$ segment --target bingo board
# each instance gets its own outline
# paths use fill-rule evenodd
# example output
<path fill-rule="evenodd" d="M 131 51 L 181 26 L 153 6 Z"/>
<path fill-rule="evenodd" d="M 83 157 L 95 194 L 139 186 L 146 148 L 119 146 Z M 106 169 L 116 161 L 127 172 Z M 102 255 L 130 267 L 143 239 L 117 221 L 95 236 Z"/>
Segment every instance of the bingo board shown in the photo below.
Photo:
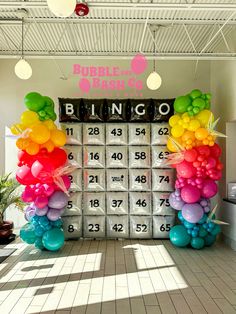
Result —
<path fill-rule="evenodd" d="M 77 169 L 70 175 L 71 183 L 70 194 L 71 196 L 63 216 L 63 224 L 66 239 L 87 238 L 138 238 L 142 239 L 159 238 L 168 238 L 170 229 L 175 221 L 175 212 L 170 206 L 168 199 L 174 185 L 174 171 L 165 163 L 166 157 L 169 153 L 166 147 L 167 138 L 169 134 L 168 119 L 173 113 L 173 105 L 174 99 L 117 100 L 107 99 L 73 99 L 59 98 L 60 121 L 62 129 L 67 133 L 67 143 L 66 148 L 69 162 L 75 165 Z"/>

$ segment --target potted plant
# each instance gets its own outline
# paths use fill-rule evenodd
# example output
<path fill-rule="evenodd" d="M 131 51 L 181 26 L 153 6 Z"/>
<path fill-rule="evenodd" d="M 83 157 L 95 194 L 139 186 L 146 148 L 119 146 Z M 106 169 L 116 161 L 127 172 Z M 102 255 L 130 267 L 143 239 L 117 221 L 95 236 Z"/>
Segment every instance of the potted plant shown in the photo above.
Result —
<path fill-rule="evenodd" d="M 5 244 L 15 239 L 15 235 L 13 235 L 13 228 L 14 226 L 12 221 L 4 221 L 4 214 L 6 210 L 9 206 L 13 204 L 17 207 L 21 209 L 23 209 L 23 203 L 21 200 L 20 194 L 17 193 L 17 188 L 19 187 L 19 183 L 14 179 L 10 178 L 10 174 L 0 176 L 0 244 Z"/>

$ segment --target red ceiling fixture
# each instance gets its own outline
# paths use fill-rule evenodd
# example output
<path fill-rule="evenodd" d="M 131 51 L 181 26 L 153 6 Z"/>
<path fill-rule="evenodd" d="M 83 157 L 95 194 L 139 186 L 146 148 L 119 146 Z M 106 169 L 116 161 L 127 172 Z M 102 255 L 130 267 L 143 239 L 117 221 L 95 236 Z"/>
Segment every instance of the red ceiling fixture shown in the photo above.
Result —
<path fill-rule="evenodd" d="M 87 4 L 85 3 L 80 3 L 76 4 L 76 6 L 75 11 L 76 15 L 80 16 L 80 17 L 88 15 L 89 11 L 89 8 Z"/>

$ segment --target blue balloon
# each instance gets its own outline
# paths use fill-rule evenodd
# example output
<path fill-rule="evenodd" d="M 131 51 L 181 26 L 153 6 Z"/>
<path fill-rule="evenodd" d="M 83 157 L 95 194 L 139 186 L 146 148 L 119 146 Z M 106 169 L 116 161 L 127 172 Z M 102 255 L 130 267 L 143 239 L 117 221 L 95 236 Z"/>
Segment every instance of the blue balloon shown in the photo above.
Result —
<path fill-rule="evenodd" d="M 36 239 L 35 230 L 35 226 L 33 224 L 29 223 L 26 224 L 21 228 L 20 233 L 20 238 L 25 242 L 29 244 L 34 244 L 34 243 Z"/>
<path fill-rule="evenodd" d="M 191 246 L 195 249 L 201 249 L 203 248 L 205 243 L 203 238 L 199 237 L 196 237 L 192 239 L 191 242 Z"/>
<path fill-rule="evenodd" d="M 205 244 L 206 246 L 210 246 L 213 245 L 216 240 L 216 236 L 212 235 L 213 234 L 209 234 L 204 238 Z"/>
<path fill-rule="evenodd" d="M 170 231 L 170 240 L 172 243 L 174 245 L 178 247 L 183 247 L 187 246 L 190 242 L 191 238 L 189 234 L 187 233 L 187 229 L 182 225 L 177 225 L 173 227 L 172 227 Z"/>
<path fill-rule="evenodd" d="M 56 251 L 60 249 L 63 246 L 64 242 L 64 234 L 62 230 L 58 228 L 52 228 L 44 233 L 42 240 L 42 242 L 45 248 L 51 251 Z"/>

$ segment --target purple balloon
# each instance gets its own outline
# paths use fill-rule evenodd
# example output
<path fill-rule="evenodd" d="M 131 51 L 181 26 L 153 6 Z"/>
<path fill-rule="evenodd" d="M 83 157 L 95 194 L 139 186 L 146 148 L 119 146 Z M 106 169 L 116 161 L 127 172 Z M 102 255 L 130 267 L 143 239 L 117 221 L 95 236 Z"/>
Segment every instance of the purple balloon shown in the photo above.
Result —
<path fill-rule="evenodd" d="M 49 220 L 54 221 L 56 221 L 61 215 L 63 211 L 63 210 L 53 208 L 49 208 L 48 213 L 47 211 L 47 216 Z"/>
<path fill-rule="evenodd" d="M 182 215 L 185 220 L 191 223 L 196 223 L 203 217 L 204 213 L 204 211 L 201 205 L 197 203 L 194 203 L 190 204 L 185 204 L 182 209 Z"/>
<path fill-rule="evenodd" d="M 68 201 L 68 197 L 64 192 L 60 191 L 55 191 L 49 199 L 48 206 L 52 208 L 59 209 L 63 208 L 67 205 Z"/>
<path fill-rule="evenodd" d="M 48 206 L 46 206 L 42 208 L 36 208 L 36 209 L 35 213 L 39 216 L 43 216 L 47 214 L 48 210 Z"/>
<path fill-rule="evenodd" d="M 182 200 L 181 196 L 176 196 L 176 193 L 174 192 L 170 194 L 169 201 L 171 207 L 177 210 L 182 210 L 182 209 L 185 204 L 186 203 Z"/>
<path fill-rule="evenodd" d="M 32 204 L 28 206 L 24 209 L 25 215 L 24 215 L 26 220 L 29 221 L 30 221 L 30 220 L 34 215 L 35 217 L 36 212 L 35 214 L 35 208 Z"/>

